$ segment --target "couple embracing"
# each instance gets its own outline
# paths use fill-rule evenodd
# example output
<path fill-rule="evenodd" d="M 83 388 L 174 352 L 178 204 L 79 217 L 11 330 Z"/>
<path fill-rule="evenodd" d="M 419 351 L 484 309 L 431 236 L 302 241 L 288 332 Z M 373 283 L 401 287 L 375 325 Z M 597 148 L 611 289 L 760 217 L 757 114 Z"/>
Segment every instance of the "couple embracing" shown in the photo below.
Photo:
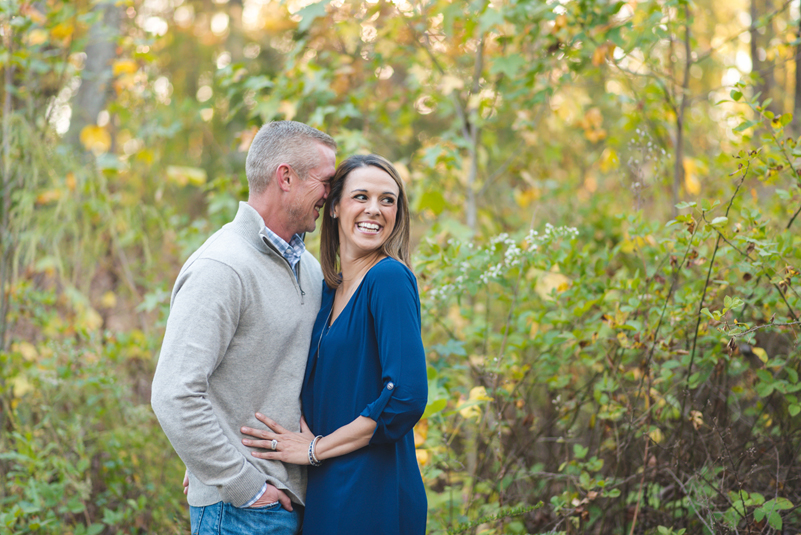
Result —
<path fill-rule="evenodd" d="M 426 522 L 426 497 L 416 458 L 412 429 L 425 410 L 427 385 L 417 282 L 409 266 L 409 209 L 403 182 L 390 162 L 376 155 L 352 156 L 335 168 L 336 143 L 330 136 L 300 122 L 280 121 L 264 125 L 254 139 L 247 156 L 248 202 L 242 202 L 234 219 L 209 238 L 183 265 L 172 292 L 170 314 L 153 384 L 152 406 L 170 442 L 186 466 L 192 534 L 386 534 L 423 535 Z M 304 248 L 303 235 L 314 230 L 319 215 L 322 219 L 320 263 Z"/>

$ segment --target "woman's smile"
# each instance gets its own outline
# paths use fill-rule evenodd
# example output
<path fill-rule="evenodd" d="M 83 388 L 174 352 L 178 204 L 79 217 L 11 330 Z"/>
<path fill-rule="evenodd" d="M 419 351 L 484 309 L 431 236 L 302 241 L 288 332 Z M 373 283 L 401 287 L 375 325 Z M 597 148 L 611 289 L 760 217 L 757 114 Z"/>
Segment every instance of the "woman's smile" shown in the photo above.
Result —
<path fill-rule="evenodd" d="M 395 226 L 398 208 L 399 187 L 388 173 L 374 166 L 368 166 L 353 170 L 345 180 L 341 198 L 334 208 L 333 213 L 339 221 L 340 245 L 342 249 L 341 254 L 348 257 L 359 257 L 373 252 L 380 248 L 390 236 Z"/>
<path fill-rule="evenodd" d="M 356 225 L 358 229 L 362 232 L 366 234 L 378 234 L 383 227 L 377 223 L 373 222 L 357 222 Z"/>

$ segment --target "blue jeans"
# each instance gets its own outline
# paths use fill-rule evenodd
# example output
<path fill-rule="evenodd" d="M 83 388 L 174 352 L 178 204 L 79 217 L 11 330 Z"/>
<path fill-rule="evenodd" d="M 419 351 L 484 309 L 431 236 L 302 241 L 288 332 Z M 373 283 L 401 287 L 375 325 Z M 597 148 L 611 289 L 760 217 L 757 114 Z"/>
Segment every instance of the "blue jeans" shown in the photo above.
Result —
<path fill-rule="evenodd" d="M 212 505 L 201 507 L 190 507 L 191 535 L 294 535 L 298 533 L 302 520 L 302 507 L 294 503 L 292 512 L 287 511 L 279 503 L 255 508 L 238 508 L 228 503 L 219 502 Z"/>

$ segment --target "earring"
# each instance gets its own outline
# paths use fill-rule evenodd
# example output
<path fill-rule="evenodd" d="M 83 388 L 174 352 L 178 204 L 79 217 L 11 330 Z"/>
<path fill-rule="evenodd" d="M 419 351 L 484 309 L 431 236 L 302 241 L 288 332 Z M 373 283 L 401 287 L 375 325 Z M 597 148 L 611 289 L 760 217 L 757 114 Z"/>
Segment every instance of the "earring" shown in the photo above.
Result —
<path fill-rule="evenodd" d="M 337 215 L 332 213 L 332 217 L 333 219 L 337 219 Z"/>

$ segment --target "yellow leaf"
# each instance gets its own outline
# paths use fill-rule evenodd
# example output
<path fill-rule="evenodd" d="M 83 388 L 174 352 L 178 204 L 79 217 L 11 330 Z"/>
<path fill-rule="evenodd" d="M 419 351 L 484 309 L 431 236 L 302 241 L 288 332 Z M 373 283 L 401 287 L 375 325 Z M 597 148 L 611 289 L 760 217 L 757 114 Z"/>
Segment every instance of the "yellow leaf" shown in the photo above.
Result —
<path fill-rule="evenodd" d="M 114 308 L 117 303 L 117 298 L 113 291 L 108 291 L 101 297 L 101 304 L 103 308 Z"/>
<path fill-rule="evenodd" d="M 517 204 L 522 208 L 526 208 L 539 198 L 540 193 L 537 188 L 530 188 L 523 191 L 522 192 L 516 189 L 514 191 L 514 197 Z"/>
<path fill-rule="evenodd" d="M 462 396 L 459 401 L 459 405 L 471 402 L 491 401 L 492 399 L 487 395 L 485 387 L 479 386 L 471 389 L 469 397 L 466 401 Z M 474 404 L 459 410 L 460 415 L 466 419 L 469 419 L 474 417 L 478 418 L 481 414 L 481 411 L 478 405 Z"/>
<path fill-rule="evenodd" d="M 75 176 L 73 172 L 68 172 L 65 178 L 65 182 L 67 186 L 70 191 L 75 191 L 75 190 L 77 186 L 77 182 Z"/>
<path fill-rule="evenodd" d="M 179 185 L 183 186 L 189 183 L 197 186 L 202 185 L 207 181 L 207 175 L 204 169 L 185 166 L 167 166 L 167 173 L 168 179 Z"/>
<path fill-rule="evenodd" d="M 416 448 L 420 446 L 427 440 L 428 423 L 427 418 L 419 421 L 417 425 L 414 428 L 414 442 Z"/>
<path fill-rule="evenodd" d="M 649 437 L 655 442 L 657 443 L 661 443 L 664 437 L 660 429 L 656 428 L 648 433 Z"/>
<path fill-rule="evenodd" d="M 762 348 L 758 347 L 752 347 L 752 352 L 765 364 L 767 364 L 768 358 L 767 352 Z"/>
<path fill-rule="evenodd" d="M 615 150 L 609 147 L 607 147 L 603 152 L 600 159 L 600 167 L 603 172 L 608 172 L 612 170 L 617 168 L 619 164 L 619 160 L 617 154 Z"/>
<path fill-rule="evenodd" d="M 102 326 L 103 320 L 99 313 L 90 307 L 87 307 L 79 313 L 76 319 L 76 327 L 80 327 L 85 329 L 88 331 L 96 331 Z"/>
<path fill-rule="evenodd" d="M 96 154 L 100 154 L 108 151 L 111 146 L 111 137 L 108 131 L 103 127 L 95 125 L 88 125 L 82 129 L 80 135 L 80 140 L 86 149 L 91 151 Z"/>
<path fill-rule="evenodd" d="M 113 62 L 112 68 L 112 72 L 115 77 L 121 74 L 132 74 L 137 72 L 138 66 L 136 62 L 130 59 L 120 59 Z"/>
<path fill-rule="evenodd" d="M 529 333 L 531 338 L 535 337 L 539 330 L 539 323 L 532 321 L 531 324 L 530 332 Z"/>
<path fill-rule="evenodd" d="M 598 47 L 593 51 L 592 64 L 597 67 L 603 63 L 607 56 L 607 49 L 606 45 L 602 45 Z"/>
<path fill-rule="evenodd" d="M 478 386 L 471 389 L 469 396 L 468 401 L 492 401 L 492 398 L 487 395 L 486 388 L 482 386 Z"/>
<path fill-rule="evenodd" d="M 29 32 L 26 37 L 27 44 L 30 46 L 34 46 L 42 44 L 46 42 L 48 38 L 48 34 L 45 30 L 39 29 L 34 29 Z"/>
<path fill-rule="evenodd" d="M 547 301 L 553 300 L 551 294 L 554 289 L 558 293 L 568 288 L 571 280 L 557 271 L 545 272 L 540 270 L 532 269 L 529 273 L 538 277 L 535 287 L 536 293 L 543 299 Z"/>
<path fill-rule="evenodd" d="M 20 343 L 12 345 L 12 351 L 17 351 L 22 355 L 25 360 L 30 361 L 36 361 L 39 355 L 34 345 L 28 342 L 20 342 Z"/>
<path fill-rule="evenodd" d="M 470 406 L 460 410 L 459 412 L 462 417 L 466 419 L 469 419 L 474 417 L 478 418 L 481 414 L 480 408 L 476 406 Z"/>
<path fill-rule="evenodd" d="M 58 201 L 62 196 L 63 192 L 57 189 L 50 189 L 52 190 L 47 190 L 39 194 L 36 199 L 36 205 L 45 205 L 54 202 Z"/>
<path fill-rule="evenodd" d="M 51 34 L 55 39 L 63 40 L 71 37 L 74 32 L 74 26 L 69 23 L 60 23 L 51 29 Z"/>
<path fill-rule="evenodd" d="M 427 463 L 429 459 L 429 454 L 427 450 L 423 449 L 417 449 L 416 451 L 416 455 L 418 463 L 421 466 L 425 466 Z"/>
<path fill-rule="evenodd" d="M 14 397 L 20 398 L 29 392 L 33 391 L 33 386 L 29 382 L 24 376 L 20 375 L 12 379 L 11 382 Z"/>
<path fill-rule="evenodd" d="M 554 22 L 553 33 L 557 32 L 562 28 L 566 27 L 567 23 L 567 16 L 563 14 L 559 14 L 556 18 Z"/>
<path fill-rule="evenodd" d="M 114 81 L 113 86 L 115 90 L 118 94 L 122 92 L 127 89 L 130 89 L 136 86 L 137 81 L 137 77 L 135 74 L 126 73 L 122 74 Z"/>
<path fill-rule="evenodd" d="M 684 176 L 685 184 L 685 190 L 692 195 L 698 195 L 701 190 L 701 185 L 696 175 L 697 167 L 696 162 L 691 158 L 684 158 L 683 162 L 685 177 Z"/>

